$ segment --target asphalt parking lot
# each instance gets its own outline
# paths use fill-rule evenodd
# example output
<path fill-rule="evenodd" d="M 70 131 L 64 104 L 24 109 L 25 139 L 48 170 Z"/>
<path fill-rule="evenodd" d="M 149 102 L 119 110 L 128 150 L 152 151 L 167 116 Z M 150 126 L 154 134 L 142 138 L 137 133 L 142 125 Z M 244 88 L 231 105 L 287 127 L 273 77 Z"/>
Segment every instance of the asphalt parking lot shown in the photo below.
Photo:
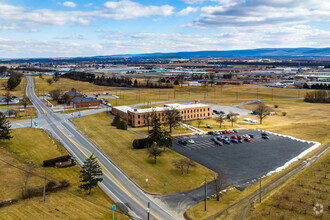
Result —
<path fill-rule="evenodd" d="M 242 184 L 263 176 L 281 166 L 307 149 L 314 144 L 299 141 L 273 134 L 268 135 L 270 139 L 266 140 L 261 138 L 261 131 L 253 130 L 243 130 L 236 134 L 231 134 L 223 135 L 229 137 L 233 135 L 253 134 L 255 138 L 251 138 L 251 142 L 237 143 L 239 144 L 232 143 L 228 145 L 219 146 L 209 139 L 216 136 L 206 135 L 190 136 L 184 138 L 192 138 L 195 142 L 195 144 L 180 145 L 178 141 L 183 139 L 183 137 L 177 137 L 173 138 L 173 145 L 171 149 L 197 162 L 214 171 L 220 169 L 226 173 L 227 179 L 229 184 Z"/>

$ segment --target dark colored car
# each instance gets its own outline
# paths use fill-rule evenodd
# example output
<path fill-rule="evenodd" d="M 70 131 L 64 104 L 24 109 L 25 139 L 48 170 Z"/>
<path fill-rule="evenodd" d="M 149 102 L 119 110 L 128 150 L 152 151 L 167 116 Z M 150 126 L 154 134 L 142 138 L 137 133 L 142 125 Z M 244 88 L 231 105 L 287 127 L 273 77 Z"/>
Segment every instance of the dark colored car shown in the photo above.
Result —
<path fill-rule="evenodd" d="M 236 136 L 231 136 L 232 139 L 238 139 L 238 137 Z"/>
<path fill-rule="evenodd" d="M 187 145 L 187 142 L 183 140 L 179 140 L 178 143 L 182 145 Z"/>
<path fill-rule="evenodd" d="M 209 135 L 213 135 L 214 134 L 213 131 L 209 131 L 208 133 Z"/>
<path fill-rule="evenodd" d="M 232 139 L 231 142 L 234 143 L 238 144 L 239 143 L 238 140 L 234 139 Z"/>
<path fill-rule="evenodd" d="M 217 145 L 222 146 L 224 144 L 222 143 L 219 141 L 218 141 L 213 142 Z"/>
<path fill-rule="evenodd" d="M 249 134 L 250 138 L 254 138 L 254 135 L 253 134 Z"/>
<path fill-rule="evenodd" d="M 220 111 L 221 114 L 225 114 L 225 112 L 224 111 Z"/>
<path fill-rule="evenodd" d="M 235 129 L 231 130 L 235 133 L 237 133 L 239 132 Z"/>
<path fill-rule="evenodd" d="M 268 134 L 266 133 L 261 133 L 261 136 L 268 136 Z"/>
<path fill-rule="evenodd" d="M 250 142 L 250 139 L 249 138 L 245 138 L 244 141 L 249 142 Z"/>
<path fill-rule="evenodd" d="M 243 137 L 239 135 L 236 137 L 240 140 L 244 138 Z"/>
<path fill-rule="evenodd" d="M 262 138 L 265 139 L 269 140 L 269 137 L 264 135 L 263 134 Z"/>
<path fill-rule="evenodd" d="M 221 141 L 225 144 L 230 144 L 230 142 L 226 140 Z"/>
<path fill-rule="evenodd" d="M 239 143 L 243 143 L 243 139 L 239 139 L 238 141 Z"/>
<path fill-rule="evenodd" d="M 217 140 L 214 136 L 213 138 L 212 136 L 211 141 L 217 141 Z"/>
<path fill-rule="evenodd" d="M 222 137 L 217 137 L 218 142 L 219 141 L 222 141 Z"/>

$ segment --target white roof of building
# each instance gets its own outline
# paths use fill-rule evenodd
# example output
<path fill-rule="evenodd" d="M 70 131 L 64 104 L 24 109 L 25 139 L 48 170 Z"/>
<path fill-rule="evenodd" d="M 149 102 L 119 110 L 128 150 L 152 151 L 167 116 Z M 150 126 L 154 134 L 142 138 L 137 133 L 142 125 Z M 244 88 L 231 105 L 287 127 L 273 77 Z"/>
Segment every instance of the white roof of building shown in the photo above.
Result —
<path fill-rule="evenodd" d="M 209 107 L 209 105 L 201 104 L 184 104 L 175 103 L 171 104 L 167 104 L 162 107 L 156 107 L 141 109 L 134 108 L 130 106 L 116 106 L 112 108 L 115 108 L 126 113 L 129 111 L 137 113 L 139 113 L 156 112 L 169 110 L 172 108 L 174 108 L 178 110 L 191 108 L 202 107 Z"/>

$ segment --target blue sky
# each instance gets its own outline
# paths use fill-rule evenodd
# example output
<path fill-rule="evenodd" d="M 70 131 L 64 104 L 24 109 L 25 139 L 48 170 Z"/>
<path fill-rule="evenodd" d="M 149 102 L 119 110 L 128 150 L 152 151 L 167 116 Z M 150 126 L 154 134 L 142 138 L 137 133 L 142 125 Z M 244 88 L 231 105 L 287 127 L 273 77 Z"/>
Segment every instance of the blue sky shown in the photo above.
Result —
<path fill-rule="evenodd" d="M 114 0 L 110 1 L 88 0 L 61 1 L 57 0 L 0 0 L 0 58 L 38 57 L 63 57 L 104 55 L 134 53 L 168 52 L 208 50 L 222 50 L 289 47 L 330 47 L 330 1 L 320 0 L 162 0 L 155 0 L 151 1 L 143 0 Z"/>

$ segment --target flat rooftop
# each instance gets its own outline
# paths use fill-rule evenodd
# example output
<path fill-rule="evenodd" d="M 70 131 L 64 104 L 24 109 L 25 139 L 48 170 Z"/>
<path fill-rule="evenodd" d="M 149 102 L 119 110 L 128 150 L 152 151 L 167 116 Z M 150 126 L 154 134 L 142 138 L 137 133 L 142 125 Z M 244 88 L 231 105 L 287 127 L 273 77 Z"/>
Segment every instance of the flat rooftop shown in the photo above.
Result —
<path fill-rule="evenodd" d="M 175 103 L 171 104 L 165 104 L 164 106 L 160 107 L 156 107 L 141 109 L 139 109 L 135 107 L 134 108 L 130 106 L 118 106 L 112 107 L 126 113 L 129 111 L 137 113 L 146 113 L 155 111 L 156 112 L 169 110 L 172 108 L 174 108 L 178 110 L 194 108 L 201 107 L 210 107 L 210 105 L 203 104 L 197 103 L 199 104 L 184 104 Z"/>

